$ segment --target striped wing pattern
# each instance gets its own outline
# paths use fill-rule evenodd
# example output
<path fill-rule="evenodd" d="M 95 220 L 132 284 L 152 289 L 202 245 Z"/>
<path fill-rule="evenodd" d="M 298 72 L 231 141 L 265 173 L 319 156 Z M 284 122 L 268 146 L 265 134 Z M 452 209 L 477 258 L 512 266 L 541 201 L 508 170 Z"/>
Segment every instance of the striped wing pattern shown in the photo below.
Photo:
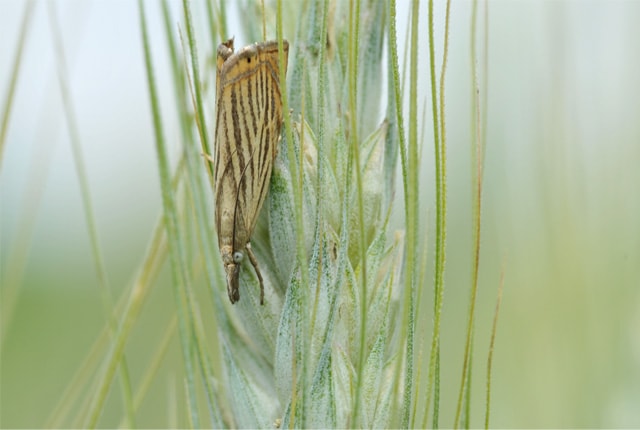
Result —
<path fill-rule="evenodd" d="M 247 246 L 268 190 L 273 163 L 276 156 L 282 121 L 282 109 L 279 80 L 278 55 L 278 44 L 274 41 L 251 45 L 233 53 L 233 40 L 220 45 L 218 49 L 216 86 L 217 92 L 216 140 L 215 151 L 215 219 L 223 262 L 227 271 L 228 288 L 232 303 L 239 298 L 237 279 L 240 261 L 247 250 L 261 281 L 255 260 Z M 288 52 L 288 43 L 284 41 L 285 56 Z"/>

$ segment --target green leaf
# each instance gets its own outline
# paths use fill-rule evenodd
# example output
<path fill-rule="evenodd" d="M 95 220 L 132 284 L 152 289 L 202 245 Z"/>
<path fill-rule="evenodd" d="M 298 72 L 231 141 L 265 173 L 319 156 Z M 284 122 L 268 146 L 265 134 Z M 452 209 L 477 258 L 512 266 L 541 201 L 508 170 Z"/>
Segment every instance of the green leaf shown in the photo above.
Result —
<path fill-rule="evenodd" d="M 292 390 L 294 386 L 294 372 L 296 372 L 296 385 L 298 379 L 300 358 L 304 347 L 302 339 L 305 334 L 301 327 L 302 318 L 300 314 L 301 313 L 298 294 L 301 287 L 297 269 L 295 274 L 292 278 L 288 286 L 284 304 L 282 309 L 276 342 L 275 358 L 274 363 L 275 387 L 281 403 L 286 404 L 290 402 Z"/>
<path fill-rule="evenodd" d="M 273 170 L 268 198 L 269 224 L 269 236 L 272 252 L 277 262 L 275 266 L 275 272 L 278 276 L 278 285 L 287 286 L 296 262 L 296 249 L 295 216 L 290 173 L 286 165 L 286 157 L 277 156 Z M 284 297 L 286 289 L 282 288 L 281 292 Z"/>
<path fill-rule="evenodd" d="M 334 391 L 336 410 L 336 416 L 337 428 L 343 428 L 347 427 L 351 416 L 354 393 L 355 370 L 352 365 L 347 353 L 340 344 L 336 344 L 333 350 L 332 361 L 332 370 Z"/>
<path fill-rule="evenodd" d="M 382 329 L 379 333 L 371 351 L 367 359 L 363 373 L 364 380 L 362 386 L 363 394 L 362 398 L 364 403 L 363 413 L 363 427 L 370 427 L 376 415 L 376 411 L 380 389 L 383 363 L 386 341 L 386 329 Z"/>
<path fill-rule="evenodd" d="M 223 343 L 224 363 L 226 367 L 228 380 L 228 386 L 231 396 L 230 403 L 235 421 L 231 426 L 239 428 L 270 428 L 275 420 L 279 404 L 277 399 L 269 388 L 257 383 L 266 372 L 254 372 L 238 365 L 246 361 L 237 359 L 224 341 Z"/>
<path fill-rule="evenodd" d="M 311 428 L 336 428 L 336 400 L 334 394 L 333 380 L 331 362 L 331 348 L 325 348 L 320 358 L 313 383 L 311 389 L 311 405 L 306 423 Z"/>
<path fill-rule="evenodd" d="M 358 135 L 365 135 L 370 133 L 375 129 L 380 116 L 380 105 L 382 85 L 379 85 L 383 78 L 381 65 L 383 56 L 381 55 L 385 34 L 386 1 L 374 1 L 365 5 L 360 15 L 361 37 L 359 45 L 359 57 L 358 96 L 358 111 L 359 126 Z"/>

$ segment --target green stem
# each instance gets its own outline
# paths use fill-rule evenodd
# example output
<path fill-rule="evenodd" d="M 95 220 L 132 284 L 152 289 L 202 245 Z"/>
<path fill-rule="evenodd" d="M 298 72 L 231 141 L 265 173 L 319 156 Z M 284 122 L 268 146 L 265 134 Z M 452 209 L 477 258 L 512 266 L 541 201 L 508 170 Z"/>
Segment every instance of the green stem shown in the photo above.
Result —
<path fill-rule="evenodd" d="M 504 264 L 501 273 L 500 280 L 493 321 L 487 363 L 486 399 L 485 416 L 485 429 L 489 428 L 490 409 L 491 397 L 491 387 L 492 365 L 498 319 L 499 312 L 502 299 L 504 283 Z"/>
<path fill-rule="evenodd" d="M 483 169 L 483 147 L 480 116 L 480 110 L 479 91 L 477 75 L 476 34 L 477 8 L 477 0 L 474 0 L 472 5 L 471 24 L 471 69 L 472 91 L 472 129 L 474 133 L 471 150 L 472 167 L 473 209 L 473 255 L 471 287 L 466 338 L 462 374 L 454 423 L 454 428 L 458 428 L 463 402 L 463 397 L 469 376 L 468 371 L 471 365 L 472 335 L 474 325 L 475 307 L 477 294 L 480 256 L 481 221 L 482 185 Z"/>
<path fill-rule="evenodd" d="M 165 226 L 170 245 L 174 291 L 176 299 L 182 298 L 183 290 L 187 286 L 188 278 L 185 270 L 184 255 L 178 230 L 177 214 L 172 189 L 169 165 L 163 133 L 148 38 L 146 19 L 143 2 L 139 0 L 141 27 L 150 97 L 154 127 L 162 191 Z M 115 371 L 119 364 L 130 332 L 136 320 L 141 306 L 143 302 L 145 282 L 140 282 L 134 285 L 129 302 L 122 321 L 114 339 L 114 343 L 106 359 L 106 369 L 98 384 L 95 396 L 92 400 L 89 410 L 89 418 L 84 427 L 95 428 L 105 400 Z M 186 370 L 187 388 L 195 399 L 195 390 L 191 355 L 189 351 L 190 336 L 188 336 L 187 326 L 181 300 L 177 300 L 178 316 L 180 331 Z M 190 404 L 192 420 L 197 427 L 199 423 L 195 405 Z"/>
<path fill-rule="evenodd" d="M 435 369 L 436 349 L 438 344 L 437 335 L 439 328 L 439 320 L 436 320 L 437 315 L 438 293 L 438 276 L 440 272 L 439 266 L 442 250 L 440 246 L 441 229 L 441 225 L 440 221 L 441 217 L 441 194 L 440 177 L 441 165 L 439 146 L 439 126 L 437 102 L 437 92 L 435 68 L 435 47 L 433 25 L 433 0 L 429 0 L 428 8 L 429 52 L 429 56 L 431 96 L 433 118 L 435 167 L 436 199 L 436 228 L 435 251 L 435 274 L 434 297 L 434 326 L 432 336 L 431 348 L 428 377 L 426 406 L 421 427 L 425 429 L 431 404 L 432 392 Z"/>
<path fill-rule="evenodd" d="M 393 77 L 393 92 L 395 100 L 395 110 L 400 150 L 401 168 L 405 201 L 404 207 L 405 211 L 405 217 L 408 221 L 411 216 L 408 203 L 410 194 L 415 197 L 415 190 L 409 190 L 407 152 L 405 144 L 405 136 L 402 109 L 402 102 L 400 85 L 399 62 L 397 49 L 396 8 L 395 0 L 390 0 L 390 10 L 389 47 L 391 61 L 391 70 Z M 401 340 L 412 338 L 410 325 L 411 317 L 411 310 L 412 281 L 410 275 L 405 277 L 403 323 L 401 327 Z M 404 408 L 403 408 L 401 420 L 408 423 L 406 416 L 410 410 L 411 394 L 405 389 L 403 397 Z M 402 360 L 399 359 L 395 371 L 394 385 L 398 386 L 400 378 Z M 409 360 L 409 354 L 413 347 L 407 342 L 405 356 L 408 360 L 407 367 L 412 366 L 412 360 Z M 413 378 L 407 378 L 405 374 L 404 387 L 413 385 Z M 411 227 L 407 222 L 407 231 Z"/>
<path fill-rule="evenodd" d="M 432 93 L 432 102 L 434 130 L 435 173 L 436 189 L 436 233 L 434 307 L 434 322 L 429 369 L 427 404 L 425 418 L 428 414 L 432 394 L 434 398 L 434 404 L 439 404 L 439 389 L 432 393 L 434 380 L 437 376 L 436 363 L 439 359 L 440 324 L 443 296 L 446 249 L 446 207 L 447 203 L 446 170 L 446 127 L 444 117 L 444 99 L 445 77 L 448 54 L 448 43 L 450 8 L 450 0 L 447 1 L 445 23 L 443 59 L 440 76 L 439 95 L 439 104 L 436 89 L 435 62 L 433 25 L 433 0 L 429 1 L 429 38 L 430 60 L 430 73 Z M 433 425 L 437 428 L 437 419 Z"/>
<path fill-rule="evenodd" d="M 407 328 L 406 348 L 405 355 L 406 362 L 404 403 L 401 424 L 404 429 L 414 426 L 410 420 L 411 404 L 414 400 L 414 379 L 413 375 L 414 363 L 415 309 L 415 297 L 416 279 L 418 267 L 417 260 L 417 237 L 419 233 L 418 224 L 418 160 L 417 93 L 418 67 L 418 45 L 419 0 L 414 0 L 412 4 L 411 19 L 411 44 L 409 74 L 409 132 L 407 162 L 407 193 L 405 197 L 407 233 L 407 269 L 405 289 L 405 324 Z"/>
<path fill-rule="evenodd" d="M 360 0 L 350 3 L 349 16 L 349 53 L 348 68 L 349 90 L 349 134 L 354 158 L 356 182 L 356 196 L 358 208 L 359 247 L 361 274 L 359 354 L 359 363 L 357 367 L 356 392 L 355 403 L 353 409 L 352 424 L 356 426 L 360 425 L 359 420 L 362 387 L 362 374 L 366 359 L 367 292 L 367 275 L 364 212 L 363 187 L 360 157 L 360 147 L 358 137 L 358 110 L 357 102 L 359 43 Z"/>
<path fill-rule="evenodd" d="M 202 151 L 206 154 L 212 154 L 209 144 L 209 136 L 204 115 L 204 110 L 202 100 L 202 93 L 200 89 L 198 56 L 191 16 L 191 12 L 188 1 L 183 0 L 183 8 L 189 44 L 189 49 L 191 60 L 191 65 L 194 78 L 192 83 L 195 90 L 196 104 L 196 116 L 198 128 L 202 145 Z M 205 160 L 205 164 L 210 177 L 212 177 L 211 167 L 211 163 Z"/>

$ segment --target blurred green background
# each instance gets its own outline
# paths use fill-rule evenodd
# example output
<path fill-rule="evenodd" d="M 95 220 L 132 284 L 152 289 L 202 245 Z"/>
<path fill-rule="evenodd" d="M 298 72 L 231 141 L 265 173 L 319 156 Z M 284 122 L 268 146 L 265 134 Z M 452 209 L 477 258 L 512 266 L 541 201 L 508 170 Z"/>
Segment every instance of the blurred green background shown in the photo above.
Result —
<path fill-rule="evenodd" d="M 640 427 L 640 100 L 640 1 L 504 1 L 488 2 L 488 98 L 480 276 L 475 347 L 472 424 L 482 425 L 486 358 L 499 278 L 504 271 L 504 294 L 495 348 L 491 423 L 493 427 Z M 105 325 L 68 130 L 60 94 L 48 4 L 39 1 L 33 10 L 0 166 L 0 278 L 1 286 L 0 427 L 42 427 Z M 77 119 L 98 230 L 110 282 L 116 295 L 129 291 L 160 213 L 160 196 L 136 2 L 55 1 L 55 15 L 62 31 L 70 91 Z M 460 381 L 471 269 L 471 106 L 470 31 L 471 1 L 452 2 L 446 113 L 449 151 L 449 217 L 446 290 L 443 314 L 441 424 L 450 427 Z M 168 269 L 163 269 L 126 348 L 134 389 L 144 372 L 174 313 Z M 139 414 L 139 426 L 167 427 L 171 422 L 172 393 L 183 391 L 181 360 L 175 337 Z M 179 145 L 160 11 L 153 1 L 147 7 L 166 132 L 177 156 Z M 6 98 L 26 3 L 3 1 L 0 5 L 0 81 L 3 104 Z M 435 219 L 431 119 L 427 106 L 421 183 L 424 219 Z M 421 7 L 420 91 L 419 103 L 429 106 L 426 4 Z M 120 391 L 113 387 L 101 425 L 112 427 L 120 424 Z M 409 3 L 399 0 L 398 29 L 403 53 Z M 437 40 L 443 40 L 444 3 L 435 3 Z M 193 3 L 196 28 L 205 21 L 203 4 Z M 181 22 L 181 3 L 172 2 L 172 15 Z M 214 79 L 211 64 L 206 57 L 208 80 Z M 234 7 L 230 23 L 240 26 Z M 442 51 L 439 42 L 435 52 L 440 62 Z M 402 229 L 401 216 L 392 225 Z M 417 334 L 430 336 L 430 328 Z"/>

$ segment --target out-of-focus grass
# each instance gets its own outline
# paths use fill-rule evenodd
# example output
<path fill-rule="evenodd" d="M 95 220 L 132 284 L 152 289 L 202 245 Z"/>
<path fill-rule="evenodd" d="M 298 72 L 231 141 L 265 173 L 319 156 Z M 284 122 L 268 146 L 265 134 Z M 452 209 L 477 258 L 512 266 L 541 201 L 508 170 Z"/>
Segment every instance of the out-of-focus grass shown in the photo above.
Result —
<path fill-rule="evenodd" d="M 481 425 L 483 417 L 484 371 L 491 320 L 501 268 L 505 266 L 505 288 L 494 358 L 491 425 L 495 427 L 640 427 L 640 336 L 640 168 L 640 80 L 640 59 L 634 43 L 640 36 L 633 23 L 640 14 L 638 2 L 506 2 L 490 3 L 489 96 L 479 295 L 474 349 L 472 425 Z M 56 270 L 40 262 L 44 253 L 66 253 L 70 242 L 47 239 L 57 236 L 55 226 L 41 221 L 32 244 L 32 252 L 11 325 L 3 341 L 0 362 L 0 427 L 41 427 L 104 324 L 101 304 L 90 273 L 91 260 L 56 258 Z M 442 376 L 441 425 L 452 425 L 460 379 L 471 264 L 471 210 L 468 148 L 469 120 L 467 5 L 455 2 L 452 12 L 452 41 L 447 92 L 449 159 L 449 208 L 446 287 L 442 326 Z M 134 388 L 138 383 L 174 310 L 167 271 L 145 307 L 126 349 Z M 137 417 L 140 426 L 166 427 L 172 390 L 183 393 L 181 359 L 175 342 Z M 0 280 L 5 276 L 14 230 L 22 208 L 12 204 L 14 168 L 20 136 L 10 125 L 0 185 L 2 218 Z M 130 239 L 114 231 L 103 239 L 107 264 L 119 260 Z M 122 415 L 118 389 L 113 389 L 102 418 L 105 425 L 117 426 Z M 432 160 L 428 150 L 424 152 L 420 183 L 432 185 Z M 115 286 L 134 276 L 130 264 L 112 272 Z M 431 313 L 420 316 L 426 334 L 430 332 Z M 139 211 L 140 199 L 129 195 L 131 211 Z M 420 214 L 435 220 L 435 208 L 431 204 Z M 74 204 L 68 216 L 82 220 L 80 208 Z M 10 118 L 18 124 L 25 110 L 15 110 Z M 20 79 L 15 98 L 23 96 L 25 82 Z M 420 54 L 421 70 L 426 71 L 426 55 Z M 156 160 L 140 159 L 140 166 L 153 165 Z M 404 34 L 403 17 L 398 19 L 400 37 Z M 186 423 L 181 407 L 178 422 Z M 432 251 L 427 279 L 432 275 Z M 0 83 L 8 82 L 4 71 Z"/>

